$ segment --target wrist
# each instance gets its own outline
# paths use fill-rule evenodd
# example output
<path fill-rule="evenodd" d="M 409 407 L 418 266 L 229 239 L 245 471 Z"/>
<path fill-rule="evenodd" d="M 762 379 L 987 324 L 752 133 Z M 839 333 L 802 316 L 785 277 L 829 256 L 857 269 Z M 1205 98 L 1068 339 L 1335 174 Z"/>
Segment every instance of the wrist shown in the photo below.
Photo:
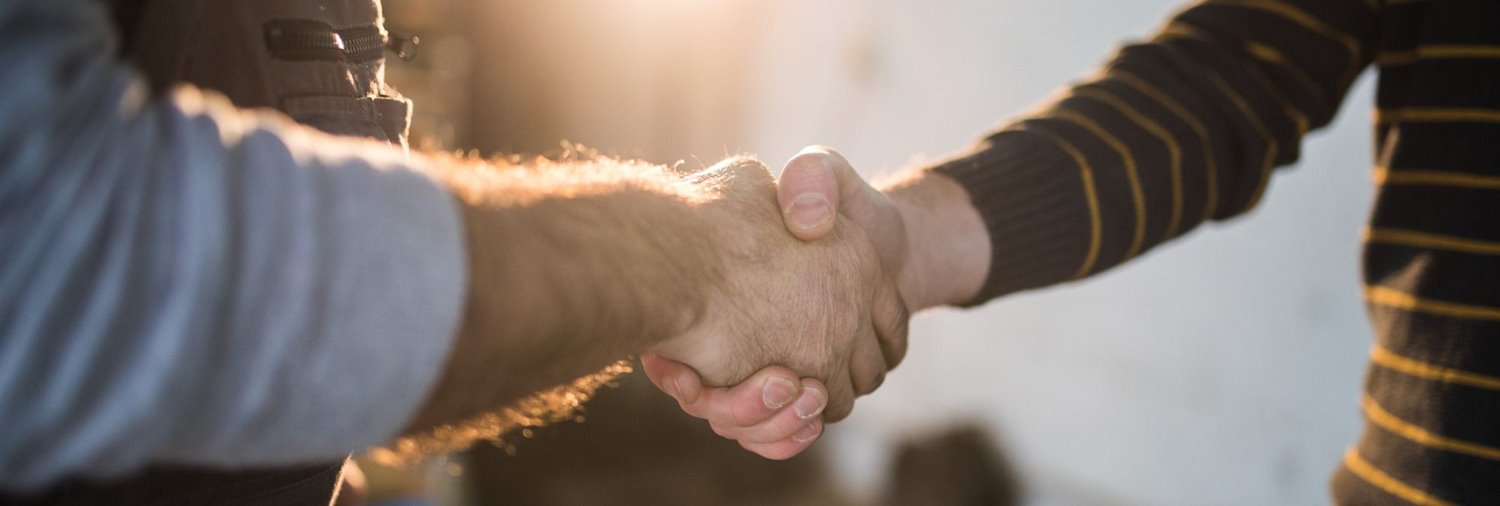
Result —
<path fill-rule="evenodd" d="M 967 303 L 977 296 L 987 276 L 991 254 L 991 244 L 981 217 L 971 204 L 967 191 L 951 178 L 928 171 L 921 171 L 884 189 L 902 218 L 908 249 L 897 280 L 902 294 L 912 312 L 932 307 Z"/>

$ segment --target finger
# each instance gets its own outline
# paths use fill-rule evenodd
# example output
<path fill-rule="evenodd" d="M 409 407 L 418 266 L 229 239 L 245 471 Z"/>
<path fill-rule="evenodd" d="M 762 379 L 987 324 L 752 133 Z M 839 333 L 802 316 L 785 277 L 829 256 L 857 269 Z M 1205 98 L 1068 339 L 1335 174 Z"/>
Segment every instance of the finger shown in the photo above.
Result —
<path fill-rule="evenodd" d="M 640 355 L 642 366 L 648 378 L 661 390 L 678 401 L 685 411 L 697 402 L 703 389 L 701 379 L 696 372 L 689 366 L 648 352 Z"/>
<path fill-rule="evenodd" d="M 794 236 L 804 240 L 815 240 L 828 234 L 834 227 L 841 201 L 842 174 L 846 171 L 852 175 L 853 170 L 842 156 L 830 148 L 816 146 L 805 149 L 786 163 L 777 182 L 778 204 L 783 213 L 785 225 Z"/>
<path fill-rule="evenodd" d="M 683 407 L 689 414 L 709 420 L 728 430 L 741 429 L 761 424 L 792 404 L 802 394 L 800 378 L 786 367 L 770 366 L 759 371 L 741 383 L 730 387 L 716 387 L 704 388 L 696 402 Z"/>
<path fill-rule="evenodd" d="M 904 358 L 908 345 L 910 313 L 894 282 L 887 281 L 880 284 L 877 288 L 871 311 L 874 328 L 878 337 L 887 370 L 895 368 Z"/>
<path fill-rule="evenodd" d="M 828 384 L 829 400 L 822 417 L 826 423 L 834 423 L 847 417 L 852 411 L 856 397 L 850 373 L 835 375 Z"/>
<path fill-rule="evenodd" d="M 857 395 L 866 395 L 874 391 L 883 381 L 887 368 L 882 347 L 875 333 L 871 324 L 867 321 L 860 330 L 854 343 L 850 358 L 849 374 L 853 388 L 853 392 Z"/>
<path fill-rule="evenodd" d="M 821 436 L 823 428 L 823 422 L 815 420 L 795 435 L 786 439 L 771 443 L 757 443 L 741 441 L 742 447 L 765 458 L 775 460 L 784 460 L 800 454 Z"/>
<path fill-rule="evenodd" d="M 781 409 L 770 418 L 756 425 L 748 427 L 734 427 L 719 423 L 711 423 L 719 435 L 745 443 L 769 444 L 790 438 L 802 431 L 812 422 L 819 419 L 827 404 L 826 388 L 817 380 L 805 377 L 802 381 L 802 393 L 797 400 L 790 405 Z"/>

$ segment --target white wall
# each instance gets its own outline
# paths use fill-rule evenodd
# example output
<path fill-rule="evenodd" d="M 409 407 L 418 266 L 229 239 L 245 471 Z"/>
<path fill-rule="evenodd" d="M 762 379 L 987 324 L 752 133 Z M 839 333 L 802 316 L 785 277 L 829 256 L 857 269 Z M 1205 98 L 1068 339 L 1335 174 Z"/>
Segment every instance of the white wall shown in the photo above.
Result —
<path fill-rule="evenodd" d="M 1358 294 L 1358 236 L 1372 194 L 1368 176 L 1372 79 L 1367 74 L 1333 127 L 1313 136 L 1299 165 L 1277 177 L 1260 209 L 1231 223 L 1211 225 L 1124 268 L 1090 281 L 998 301 L 980 309 L 923 314 L 915 321 L 909 357 L 878 393 L 861 401 L 852 419 L 828 430 L 842 473 L 858 491 L 874 492 L 890 441 L 966 419 L 978 419 L 998 433 L 1034 487 L 1036 504 L 1313 504 L 1326 502 L 1325 478 L 1358 429 L 1357 398 L 1369 336 Z M 1172 0 L 829 0 L 760 0 L 757 4 L 767 31 L 746 43 L 753 46 L 743 148 L 777 164 L 806 144 L 821 143 L 839 147 L 867 176 L 959 149 L 988 127 L 1038 101 L 1059 85 L 1083 75 L 1105 59 L 1120 41 L 1145 35 L 1176 7 Z"/>

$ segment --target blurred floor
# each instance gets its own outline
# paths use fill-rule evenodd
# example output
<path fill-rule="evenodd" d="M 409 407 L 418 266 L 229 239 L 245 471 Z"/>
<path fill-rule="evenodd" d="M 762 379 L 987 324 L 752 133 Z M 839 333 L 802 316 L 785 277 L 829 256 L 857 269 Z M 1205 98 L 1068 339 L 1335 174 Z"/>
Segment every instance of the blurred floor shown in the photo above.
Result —
<path fill-rule="evenodd" d="M 850 504 L 826 470 L 822 451 L 812 451 L 780 463 L 763 459 L 714 434 L 706 423 L 681 413 L 674 401 L 657 391 L 641 373 L 624 376 L 618 389 L 605 389 L 586 405 L 584 423 L 564 423 L 536 430 L 530 438 L 512 438 L 513 450 L 482 444 L 470 452 L 466 473 L 478 505 L 563 505 L 586 504 L 685 505 L 719 504 L 724 505 L 831 505 Z"/>

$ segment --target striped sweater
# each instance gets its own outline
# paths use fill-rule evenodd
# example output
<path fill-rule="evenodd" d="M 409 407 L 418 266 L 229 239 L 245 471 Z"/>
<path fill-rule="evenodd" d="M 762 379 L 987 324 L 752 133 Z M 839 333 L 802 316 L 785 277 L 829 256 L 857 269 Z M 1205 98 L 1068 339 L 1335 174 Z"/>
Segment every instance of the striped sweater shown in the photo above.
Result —
<path fill-rule="evenodd" d="M 1380 71 L 1376 121 L 1378 198 L 1366 234 L 1364 261 L 1365 296 L 1376 334 L 1362 403 L 1367 426 L 1332 478 L 1333 497 L 1340 504 L 1500 504 L 1500 2 L 1493 0 L 1209 0 L 1180 11 L 1148 42 L 1125 47 L 1095 77 L 1066 91 L 1047 106 L 991 134 L 967 152 L 934 167 L 967 187 L 995 245 L 988 280 L 976 303 L 1017 291 L 1089 276 L 1130 259 L 1205 222 L 1240 214 L 1260 201 L 1274 168 L 1296 161 L 1304 134 L 1329 123 L 1355 77 L 1373 61 Z"/>

